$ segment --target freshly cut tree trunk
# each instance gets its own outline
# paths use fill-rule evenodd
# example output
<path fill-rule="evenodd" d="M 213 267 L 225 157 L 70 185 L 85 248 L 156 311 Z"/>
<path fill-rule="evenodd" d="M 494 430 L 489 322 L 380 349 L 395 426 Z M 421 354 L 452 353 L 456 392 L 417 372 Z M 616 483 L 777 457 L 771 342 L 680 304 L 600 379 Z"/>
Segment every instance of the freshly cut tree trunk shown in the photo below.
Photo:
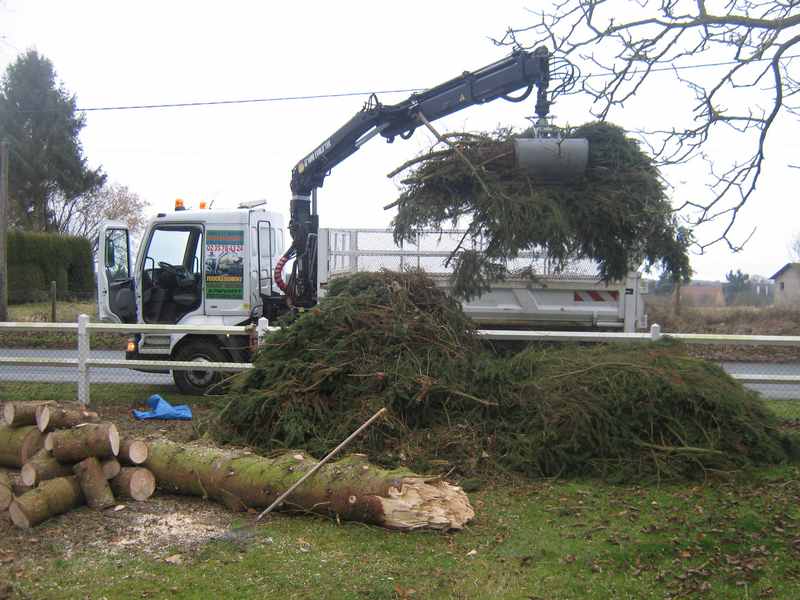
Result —
<path fill-rule="evenodd" d="M 90 508 L 100 509 L 107 508 L 115 504 L 115 498 L 98 459 L 94 457 L 89 457 L 74 466 L 74 471 L 79 483 L 87 504 Z"/>
<path fill-rule="evenodd" d="M 61 463 L 75 463 L 92 456 L 99 458 L 115 457 L 119 451 L 119 436 L 116 426 L 110 423 L 103 423 L 99 424 L 87 424 L 67 430 L 57 431 L 49 434 L 49 441 L 52 445 L 53 456 Z"/>
<path fill-rule="evenodd" d="M 117 497 L 127 497 L 139 501 L 147 500 L 154 493 L 156 486 L 156 480 L 152 472 L 146 468 L 138 467 L 123 467 L 120 472 L 119 475 L 110 481 L 112 490 Z"/>
<path fill-rule="evenodd" d="M 28 425 L 34 425 L 36 422 L 36 412 L 38 408 L 47 405 L 55 405 L 55 402 L 5 402 L 3 409 L 3 418 L 6 425 L 12 427 L 18 427 Z"/>
<path fill-rule="evenodd" d="M 117 458 L 122 464 L 132 466 L 143 464 L 146 460 L 148 456 L 148 447 L 146 442 L 132 438 L 123 438 L 120 442 L 120 446 L 119 453 Z"/>
<path fill-rule="evenodd" d="M 36 427 L 30 426 L 16 427 L 0 426 L 0 466 L 19 468 L 23 466 L 43 445 L 43 437 Z"/>
<path fill-rule="evenodd" d="M 111 458 L 110 459 L 106 459 L 101 462 L 103 473 L 106 479 L 110 480 L 117 476 L 120 472 L 121 468 L 120 462 L 117 459 Z"/>
<path fill-rule="evenodd" d="M 8 507 L 13 499 L 13 490 L 11 481 L 6 471 L 0 468 L 0 511 L 5 511 Z"/>
<path fill-rule="evenodd" d="M 289 496 L 284 506 L 404 530 L 425 528 L 438 529 L 460 529 L 475 516 L 464 490 L 436 478 L 426 478 L 404 470 L 385 470 L 370 464 L 360 455 L 352 455 L 338 461 L 327 464 Z M 234 509 L 265 508 L 316 464 L 316 460 L 303 453 L 291 452 L 270 459 L 254 455 L 235 455 L 216 448 L 180 445 L 165 441 L 149 442 L 149 456 L 144 466 L 152 471 L 160 488 L 166 491 L 215 499 Z"/>
<path fill-rule="evenodd" d="M 50 431 L 58 429 L 68 429 L 83 423 L 96 422 L 100 421 L 97 413 L 80 409 L 66 409 L 51 405 L 41 405 L 36 410 L 35 417 L 36 425 L 41 432 Z"/>
<path fill-rule="evenodd" d="M 55 478 L 68 476 L 73 474 L 72 467 L 58 462 L 46 449 L 42 448 L 22 466 L 21 473 L 21 479 L 24 485 L 32 487 L 43 481 Z"/>
<path fill-rule="evenodd" d="M 16 498 L 9 507 L 9 514 L 13 523 L 22 528 L 30 528 L 52 517 L 66 512 L 84 503 L 84 497 L 76 477 L 62 477 L 43 482 L 36 488 Z"/>

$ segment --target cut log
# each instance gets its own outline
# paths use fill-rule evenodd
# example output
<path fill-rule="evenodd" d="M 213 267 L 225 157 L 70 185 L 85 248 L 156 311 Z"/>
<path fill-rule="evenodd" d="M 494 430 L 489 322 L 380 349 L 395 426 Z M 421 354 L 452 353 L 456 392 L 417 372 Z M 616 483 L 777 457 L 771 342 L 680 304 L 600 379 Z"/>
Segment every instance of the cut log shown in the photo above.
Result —
<path fill-rule="evenodd" d="M 138 501 L 143 501 L 148 499 L 154 493 L 156 486 L 156 481 L 155 477 L 151 471 L 145 468 L 139 467 L 123 467 L 118 476 L 111 480 L 111 484 L 112 490 L 116 496 L 131 498 Z"/>
<path fill-rule="evenodd" d="M 30 528 L 52 517 L 66 512 L 83 504 L 84 498 L 79 484 L 76 478 L 71 476 L 58 478 L 46 481 L 36 488 L 16 498 L 9 507 L 9 514 L 13 523 L 22 528 Z"/>
<path fill-rule="evenodd" d="M 426 478 L 404 470 L 385 470 L 368 463 L 363 456 L 353 455 L 327 464 L 289 496 L 283 506 L 404 530 L 427 528 L 434 529 L 460 529 L 475 516 L 464 490 L 437 478 Z M 265 508 L 316 464 L 316 460 L 303 453 L 290 452 L 270 459 L 254 455 L 233 454 L 216 448 L 180 445 L 165 441 L 149 442 L 149 456 L 144 466 L 153 471 L 159 488 L 169 492 L 212 498 L 233 509 Z"/>
<path fill-rule="evenodd" d="M 95 412 L 87 411 L 79 409 L 69 409 L 61 408 L 51 405 L 41 405 L 36 409 L 35 418 L 38 429 L 42 432 L 60 429 L 68 429 L 83 423 L 99 422 L 99 415 Z"/>
<path fill-rule="evenodd" d="M 13 492 L 11 480 L 6 471 L 0 468 L 0 511 L 5 511 L 8 507 L 13 499 Z"/>
<path fill-rule="evenodd" d="M 43 481 L 55 478 L 68 476 L 73 474 L 72 467 L 58 462 L 46 449 L 42 448 L 22 466 L 21 473 L 21 480 L 24 485 L 33 487 Z"/>
<path fill-rule="evenodd" d="M 110 459 L 106 459 L 101 462 L 101 466 L 105 477 L 107 480 L 111 480 L 119 474 L 121 469 L 121 464 L 117 459 L 111 458 Z"/>
<path fill-rule="evenodd" d="M 36 422 L 36 412 L 37 408 L 47 405 L 55 405 L 55 402 L 5 402 L 3 409 L 3 420 L 6 425 L 12 427 L 17 427 L 29 425 L 34 425 Z"/>
<path fill-rule="evenodd" d="M 120 448 L 117 458 L 122 464 L 131 466 L 140 465 L 146 461 L 148 454 L 148 447 L 146 442 L 132 438 L 123 438 L 120 442 Z"/>
<path fill-rule="evenodd" d="M 60 463 L 75 463 L 89 457 L 105 458 L 117 456 L 119 449 L 119 436 L 116 426 L 110 423 L 103 423 L 99 424 L 86 424 L 72 429 L 52 432 L 49 436 L 53 455 Z"/>
<path fill-rule="evenodd" d="M 94 457 L 89 457 L 76 464 L 73 468 L 88 506 L 92 508 L 99 509 L 107 508 L 115 504 L 115 498 L 98 459 Z"/>
<path fill-rule="evenodd" d="M 0 466 L 16 468 L 20 468 L 43 446 L 43 437 L 36 427 L 32 426 L 14 427 L 0 426 Z"/>

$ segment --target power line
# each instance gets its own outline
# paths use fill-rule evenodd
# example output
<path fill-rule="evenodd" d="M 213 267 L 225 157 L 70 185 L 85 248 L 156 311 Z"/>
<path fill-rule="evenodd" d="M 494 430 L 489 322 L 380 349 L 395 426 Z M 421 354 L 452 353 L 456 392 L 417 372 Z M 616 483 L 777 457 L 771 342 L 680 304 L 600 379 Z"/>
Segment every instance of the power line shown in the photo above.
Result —
<path fill-rule="evenodd" d="M 424 91 L 425 88 L 411 88 L 409 89 L 385 90 L 373 92 L 350 92 L 294 96 L 288 96 L 264 98 L 208 101 L 156 104 L 135 105 L 77 108 L 76 110 L 81 112 L 104 111 L 175 108 L 242 104 L 323 99 L 380 94 L 410 93 Z"/>

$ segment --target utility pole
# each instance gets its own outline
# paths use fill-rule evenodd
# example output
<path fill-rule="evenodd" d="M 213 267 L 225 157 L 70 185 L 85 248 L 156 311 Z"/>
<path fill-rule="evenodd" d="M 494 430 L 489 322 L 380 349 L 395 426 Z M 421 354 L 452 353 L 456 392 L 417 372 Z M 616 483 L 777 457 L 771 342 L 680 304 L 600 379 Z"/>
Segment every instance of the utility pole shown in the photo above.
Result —
<path fill-rule="evenodd" d="M 8 300 L 7 257 L 7 213 L 9 190 L 9 146 L 8 141 L 4 139 L 0 143 L 0 322 L 4 322 L 8 320 L 7 304 Z"/>

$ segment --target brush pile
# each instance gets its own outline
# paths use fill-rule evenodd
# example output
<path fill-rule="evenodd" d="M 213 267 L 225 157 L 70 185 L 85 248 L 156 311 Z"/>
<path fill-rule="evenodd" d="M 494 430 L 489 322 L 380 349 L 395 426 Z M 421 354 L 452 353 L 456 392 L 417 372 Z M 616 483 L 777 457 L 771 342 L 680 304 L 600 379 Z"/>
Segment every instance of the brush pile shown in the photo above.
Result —
<path fill-rule="evenodd" d="M 458 304 L 438 290 L 429 278 L 420 272 L 359 274 L 331 282 L 326 299 L 271 336 L 254 360 L 255 368 L 239 376 L 233 386 L 233 396 L 219 415 L 216 434 L 226 441 L 244 441 L 266 451 L 299 446 L 320 457 L 379 408 L 386 406 L 391 414 L 355 442 L 356 447 L 384 466 L 404 465 L 422 471 L 444 471 L 454 467 L 462 476 L 511 470 L 532 476 L 594 475 L 613 480 L 696 477 L 715 471 L 784 461 L 798 453 L 795 442 L 777 430 L 775 420 L 756 395 L 747 391 L 716 366 L 686 356 L 679 345 L 534 348 L 512 357 L 500 356 L 482 346 Z"/>
<path fill-rule="evenodd" d="M 468 299 L 485 291 L 491 281 L 505 276 L 507 262 L 530 250 L 548 258 L 551 263 L 562 265 L 569 260 L 585 258 L 595 260 L 603 280 L 622 279 L 634 264 L 659 265 L 675 279 L 687 279 L 691 274 L 687 252 L 691 237 L 689 232 L 679 227 L 659 173 L 651 158 L 620 127 L 599 121 L 566 131 L 567 137 L 588 139 L 589 157 L 586 174 L 570 182 L 539 181 L 515 166 L 513 139 L 519 135 L 508 130 L 479 134 L 449 134 L 445 144 L 407 163 L 391 174 L 403 173 L 397 214 L 393 222 L 395 239 L 413 241 L 418 231 L 467 226 L 468 238 L 485 240 L 484 252 L 471 251 L 468 244 L 454 253 L 454 292 Z"/>

